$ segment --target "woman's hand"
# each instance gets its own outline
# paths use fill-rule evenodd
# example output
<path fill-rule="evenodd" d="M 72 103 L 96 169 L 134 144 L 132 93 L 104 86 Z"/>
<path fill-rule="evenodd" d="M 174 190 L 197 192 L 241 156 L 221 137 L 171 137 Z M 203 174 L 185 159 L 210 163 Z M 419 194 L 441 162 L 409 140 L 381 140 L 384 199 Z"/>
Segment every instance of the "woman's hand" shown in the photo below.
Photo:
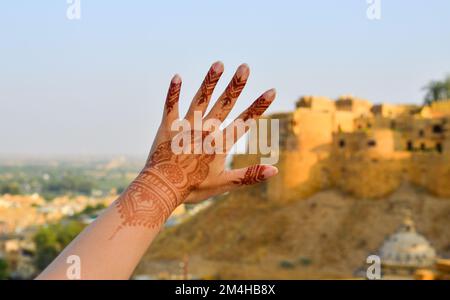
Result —
<path fill-rule="evenodd" d="M 224 70 L 222 62 L 217 62 L 212 65 L 194 98 L 186 115 L 182 120 L 193 130 L 172 130 L 175 124 L 180 124 L 178 105 L 181 86 L 181 79 L 177 74 L 173 77 L 168 92 L 162 121 L 146 164 L 141 172 L 116 202 L 122 223 L 119 229 L 125 226 L 142 226 L 154 228 L 160 226 L 169 216 L 177 206 L 184 202 L 195 203 L 208 198 L 234 189 L 244 185 L 254 184 L 267 179 L 277 173 L 277 169 L 271 166 L 263 165 L 257 165 L 242 169 L 234 170 L 225 170 L 225 161 L 227 153 L 236 142 L 248 129 L 235 133 L 233 121 L 225 130 L 221 130 L 215 126 L 208 130 L 195 130 L 195 118 L 201 118 L 204 125 L 208 122 L 217 124 L 223 122 L 231 110 L 245 85 L 249 75 L 249 67 L 244 64 L 239 67 L 226 89 L 213 106 L 209 113 L 205 115 L 213 91 Z M 246 121 L 259 118 L 275 98 L 275 90 L 269 90 L 264 93 L 247 108 L 236 120 Z M 190 149 L 181 153 L 174 151 L 174 145 Z M 213 149 L 206 149 L 205 141 L 208 139 Z M 223 141 L 220 147 L 214 147 L 219 141 Z"/>
<path fill-rule="evenodd" d="M 77 273 L 78 279 L 125 279 L 131 276 L 136 266 L 168 217 L 177 206 L 184 202 L 197 202 L 207 198 L 239 187 L 263 181 L 277 173 L 277 168 L 270 166 L 257 165 L 242 169 L 229 171 L 225 170 L 225 155 L 248 128 L 237 130 L 235 135 L 235 123 L 239 121 L 250 121 L 259 117 L 275 98 L 275 90 L 269 90 L 260 97 L 232 123 L 226 129 L 224 138 L 218 125 L 225 119 L 232 108 L 244 86 L 250 72 L 246 65 L 240 66 L 230 83 L 208 114 L 204 116 L 214 88 L 223 71 L 223 63 L 217 62 L 211 68 L 194 98 L 185 119 L 179 120 L 178 105 L 181 83 L 180 76 L 175 76 L 171 81 L 161 125 L 145 166 L 137 177 L 115 202 L 69 244 L 64 250 L 37 278 L 42 279 L 68 279 L 67 274 L 73 267 L 67 264 L 69 258 L 76 257 L 80 263 Z M 198 118 L 206 122 L 215 120 L 216 126 L 198 128 L 194 126 Z M 172 126 L 181 123 L 189 126 L 176 130 L 171 130 Z M 178 151 L 180 147 L 191 151 Z"/>

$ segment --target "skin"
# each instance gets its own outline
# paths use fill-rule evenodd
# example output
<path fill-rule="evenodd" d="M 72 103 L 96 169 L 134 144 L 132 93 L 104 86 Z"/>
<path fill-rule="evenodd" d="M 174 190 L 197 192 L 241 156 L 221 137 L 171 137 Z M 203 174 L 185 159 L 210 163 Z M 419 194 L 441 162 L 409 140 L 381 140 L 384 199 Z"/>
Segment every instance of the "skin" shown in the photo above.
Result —
<path fill-rule="evenodd" d="M 67 263 L 67 258 L 73 255 L 80 257 L 81 279 L 128 279 L 151 243 L 175 208 L 183 203 L 197 203 L 216 195 L 245 186 L 259 183 L 277 174 L 277 170 L 274 166 L 260 165 L 251 166 L 242 169 L 230 170 L 225 169 L 226 152 L 175 154 L 171 149 L 171 142 L 179 132 L 171 131 L 171 123 L 179 119 L 178 104 L 181 86 L 181 78 L 176 74 L 171 81 L 166 100 L 162 121 L 145 166 L 136 178 L 115 202 L 100 216 L 72 241 L 56 259 L 39 275 L 36 279 L 68 279 L 66 274 L 70 264 Z M 213 118 L 223 121 L 228 115 L 244 87 L 249 75 L 249 68 L 245 63 L 239 67 L 226 89 L 205 117 L 205 114 L 213 91 L 224 70 L 222 62 L 217 62 L 212 65 L 194 98 L 184 119 L 192 123 L 194 119 L 194 112 L 200 112 L 204 121 Z M 259 118 L 276 97 L 273 89 L 265 92 L 236 119 L 246 120 Z M 214 133 L 205 131 L 198 134 L 202 139 L 198 140 L 194 132 L 191 142 L 193 147 L 202 146 L 200 141 Z M 234 143 L 244 134 L 240 132 L 238 136 L 226 135 Z"/>

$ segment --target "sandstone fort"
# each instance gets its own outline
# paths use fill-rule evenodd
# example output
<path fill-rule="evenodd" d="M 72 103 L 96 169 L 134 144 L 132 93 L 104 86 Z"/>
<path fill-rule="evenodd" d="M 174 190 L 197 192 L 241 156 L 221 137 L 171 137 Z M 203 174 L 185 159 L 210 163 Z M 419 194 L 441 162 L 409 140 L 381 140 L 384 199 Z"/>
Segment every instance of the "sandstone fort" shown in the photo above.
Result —
<path fill-rule="evenodd" d="M 259 186 L 256 195 L 265 197 L 270 200 L 284 202 L 307 197 L 321 190 L 332 188 L 336 188 L 357 198 L 378 198 L 385 197 L 405 183 L 419 187 L 438 197 L 450 197 L 450 100 L 434 102 L 430 105 L 411 105 L 373 104 L 369 101 L 351 96 L 343 96 L 334 101 L 326 97 L 304 96 L 297 101 L 295 111 L 270 115 L 268 118 L 279 119 L 280 131 L 279 176 Z M 233 167 L 241 167 L 258 163 L 258 155 L 235 155 L 233 161 Z"/>

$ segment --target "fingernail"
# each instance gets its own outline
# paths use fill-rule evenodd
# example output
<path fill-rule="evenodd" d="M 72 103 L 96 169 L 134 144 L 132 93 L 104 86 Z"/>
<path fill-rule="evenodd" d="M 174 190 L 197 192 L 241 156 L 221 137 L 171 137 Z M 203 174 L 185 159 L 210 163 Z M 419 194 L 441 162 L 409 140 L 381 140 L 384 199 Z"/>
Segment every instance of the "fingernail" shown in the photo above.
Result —
<path fill-rule="evenodd" d="M 271 89 L 265 92 L 265 96 L 268 98 L 273 97 L 276 95 L 276 89 L 274 88 Z"/>
<path fill-rule="evenodd" d="M 263 172 L 263 175 L 265 179 L 267 179 L 277 174 L 278 173 L 278 169 L 276 167 L 270 166 L 266 166 Z"/>
<path fill-rule="evenodd" d="M 172 83 L 176 84 L 181 82 L 181 78 L 180 75 L 176 74 L 175 74 L 171 81 Z"/>
<path fill-rule="evenodd" d="M 212 68 L 215 73 L 219 73 L 223 72 L 224 68 L 224 66 L 222 62 L 220 61 L 215 62 L 212 66 Z"/>
<path fill-rule="evenodd" d="M 244 79 L 248 78 L 249 74 L 249 68 L 247 64 L 243 64 L 239 66 L 236 72 L 236 76 L 240 79 Z"/>

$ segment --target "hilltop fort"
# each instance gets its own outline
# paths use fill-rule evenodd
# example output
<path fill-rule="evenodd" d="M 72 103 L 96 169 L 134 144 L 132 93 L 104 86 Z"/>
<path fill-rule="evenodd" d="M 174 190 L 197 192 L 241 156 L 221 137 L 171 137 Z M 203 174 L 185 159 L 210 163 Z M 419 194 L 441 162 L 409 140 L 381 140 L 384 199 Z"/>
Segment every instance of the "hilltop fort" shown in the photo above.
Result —
<path fill-rule="evenodd" d="M 446 230 L 450 221 L 450 121 L 450 101 L 437 102 L 429 106 L 380 104 L 374 105 L 366 100 L 348 96 L 341 97 L 335 101 L 322 97 L 300 97 L 293 112 L 273 114 L 267 117 L 279 120 L 280 138 L 278 165 L 280 173 L 266 182 L 241 189 L 219 197 L 207 208 L 178 226 L 167 228 L 156 240 L 137 270 L 137 274 L 151 274 L 155 276 L 173 266 L 172 272 L 178 275 L 180 261 L 189 256 L 192 273 L 202 278 L 249 279 L 350 278 L 364 265 L 369 254 L 381 252 L 384 260 L 391 256 L 402 261 L 393 263 L 395 272 L 400 265 L 415 263 L 411 251 L 418 255 L 417 249 L 429 251 L 428 241 L 439 257 L 450 257 L 450 231 Z M 232 167 L 238 168 L 260 163 L 260 155 L 245 154 L 233 156 Z M 396 232 L 403 219 L 402 213 L 405 209 L 411 212 L 411 218 L 417 226 L 417 235 L 410 229 Z M 423 274 L 430 275 L 429 269 Z"/>
<path fill-rule="evenodd" d="M 267 117 L 279 119 L 280 131 L 279 175 L 268 182 L 258 186 L 253 194 L 275 201 L 284 202 L 307 197 L 323 189 L 336 188 L 358 198 L 382 198 L 395 191 L 403 183 L 410 183 L 425 190 L 438 197 L 450 197 L 450 100 L 435 102 L 427 106 L 411 105 L 373 104 L 367 100 L 349 96 L 343 96 L 334 101 L 325 97 L 303 96 L 296 103 L 296 108 L 291 112 L 274 114 Z M 259 163 L 259 155 L 235 155 L 232 164 L 236 168 Z"/>

